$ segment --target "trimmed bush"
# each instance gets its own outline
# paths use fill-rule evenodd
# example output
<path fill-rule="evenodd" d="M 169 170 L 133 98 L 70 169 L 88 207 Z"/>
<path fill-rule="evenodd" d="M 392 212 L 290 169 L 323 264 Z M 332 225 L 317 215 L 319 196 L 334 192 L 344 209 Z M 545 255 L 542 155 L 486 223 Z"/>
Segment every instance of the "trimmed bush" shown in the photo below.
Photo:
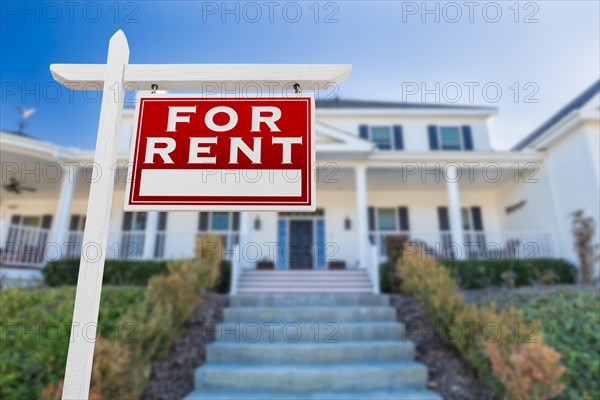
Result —
<path fill-rule="evenodd" d="M 14 287 L 3 289 L 0 293 L 0 307 L 2 314 L 0 325 L 0 375 L 0 399 L 30 399 L 39 398 L 41 389 L 51 383 L 56 383 L 63 377 L 67 354 L 75 295 L 75 287 L 66 287 L 47 289 L 19 289 Z M 98 322 L 98 332 L 111 340 L 119 335 L 117 323 L 127 308 L 139 303 L 143 300 L 143 289 L 138 288 L 116 287 L 103 287 Z"/>
<path fill-rule="evenodd" d="M 145 286 L 151 277 L 157 275 L 165 275 L 167 272 L 167 261 L 141 260 L 106 260 L 104 269 L 103 280 L 103 285 L 134 286 Z M 79 271 L 79 259 L 69 259 L 50 262 L 43 271 L 45 284 L 53 287 L 57 286 L 76 285 Z"/>
<path fill-rule="evenodd" d="M 443 264 L 451 271 L 452 276 L 457 282 L 461 289 L 482 289 L 488 287 L 515 287 L 528 286 L 536 284 L 575 284 L 577 273 L 575 266 L 564 260 L 557 259 L 518 260 L 504 259 L 502 260 L 444 260 Z M 389 262 L 385 262 L 380 265 L 380 288 L 383 293 L 395 292 L 401 283 L 398 275 L 394 276 L 394 272 Z"/>

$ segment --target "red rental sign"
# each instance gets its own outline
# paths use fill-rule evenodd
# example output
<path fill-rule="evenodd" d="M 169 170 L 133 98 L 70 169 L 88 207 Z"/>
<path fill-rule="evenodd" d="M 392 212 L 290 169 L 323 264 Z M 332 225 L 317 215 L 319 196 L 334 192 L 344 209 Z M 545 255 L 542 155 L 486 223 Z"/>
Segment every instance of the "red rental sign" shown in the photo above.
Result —
<path fill-rule="evenodd" d="M 276 98 L 197 97 L 181 95 L 155 95 L 139 99 L 136 109 L 130 160 L 130 173 L 126 189 L 125 210 L 285 210 L 314 211 L 316 207 L 314 180 L 312 166 L 315 160 L 314 139 L 314 99 L 312 95 L 304 95 Z"/>

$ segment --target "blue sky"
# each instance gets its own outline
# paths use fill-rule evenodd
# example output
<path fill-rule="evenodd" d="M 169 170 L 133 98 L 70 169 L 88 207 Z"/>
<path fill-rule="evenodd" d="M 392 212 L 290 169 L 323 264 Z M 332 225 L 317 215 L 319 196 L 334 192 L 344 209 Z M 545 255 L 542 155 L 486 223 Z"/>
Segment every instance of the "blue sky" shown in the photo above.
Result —
<path fill-rule="evenodd" d="M 507 149 L 600 77 L 600 10 L 598 1 L 494 2 L 476 2 L 470 10 L 464 3 L 428 2 L 365 2 L 359 1 L 325 2 L 304 1 L 288 2 L 227 2 L 226 7 L 233 12 L 226 13 L 221 2 L 163 1 L 110 2 L 58 2 L 44 3 L 3 2 L 0 29 L 1 117 L 0 128 L 16 131 L 19 118 L 17 105 L 37 108 L 25 132 L 52 143 L 89 149 L 94 146 L 100 106 L 99 93 L 70 92 L 54 84 L 48 67 L 52 63 L 105 63 L 108 39 L 118 29 L 123 29 L 129 41 L 130 63 L 353 63 L 353 74 L 338 90 L 341 98 L 422 102 L 422 89 L 435 90 L 424 98 L 429 102 L 452 102 L 498 107 L 498 113 L 491 125 L 492 143 L 497 149 Z M 417 87 L 417 93 L 409 94 L 407 87 Z"/>

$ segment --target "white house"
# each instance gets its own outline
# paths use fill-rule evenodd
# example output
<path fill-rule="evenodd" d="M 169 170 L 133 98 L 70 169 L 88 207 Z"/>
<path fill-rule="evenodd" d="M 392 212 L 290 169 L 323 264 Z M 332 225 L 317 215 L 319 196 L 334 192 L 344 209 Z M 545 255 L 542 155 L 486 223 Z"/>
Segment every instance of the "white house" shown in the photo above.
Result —
<path fill-rule="evenodd" d="M 133 108 L 125 111 L 109 237 L 107 258 L 144 258 L 167 259 L 191 256 L 196 235 L 208 232 L 222 234 L 235 266 L 253 269 L 258 261 L 271 260 L 276 269 L 316 269 L 337 268 L 370 270 L 385 258 L 384 237 L 401 234 L 426 243 L 428 251 L 442 257 L 475 258 L 526 258 L 563 257 L 575 262 L 571 241 L 569 213 L 581 207 L 598 220 L 599 161 L 599 86 L 598 82 L 511 151 L 497 151 L 491 148 L 488 127 L 496 109 L 484 107 L 342 100 L 317 103 L 316 119 L 317 191 L 317 211 L 313 213 L 283 212 L 147 212 L 123 213 L 126 174 L 133 119 Z M 48 260 L 80 255 L 90 181 L 94 178 L 93 151 L 61 147 L 18 133 L 2 132 L 0 136 L 2 167 L 2 274 L 12 277 L 36 276 Z"/>

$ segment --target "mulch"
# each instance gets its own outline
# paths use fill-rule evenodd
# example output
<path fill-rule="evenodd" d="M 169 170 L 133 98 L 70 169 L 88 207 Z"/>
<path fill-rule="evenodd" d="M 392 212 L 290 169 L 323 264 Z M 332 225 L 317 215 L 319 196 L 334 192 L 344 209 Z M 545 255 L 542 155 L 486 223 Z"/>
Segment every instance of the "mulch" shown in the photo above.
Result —
<path fill-rule="evenodd" d="M 148 385 L 141 397 L 142 400 L 176 400 L 180 399 L 193 390 L 195 370 L 201 364 L 205 362 L 206 354 L 206 345 L 214 340 L 214 328 L 216 324 L 222 321 L 222 311 L 229 303 L 227 296 L 208 292 L 203 295 L 203 301 L 196 308 L 184 326 L 184 333 L 173 345 L 168 355 L 162 360 L 152 363 L 150 373 Z"/>
<path fill-rule="evenodd" d="M 428 369 L 429 373 L 428 388 L 437 393 L 447 400 L 496 400 L 500 397 L 479 377 L 477 373 L 462 357 L 453 347 L 443 342 L 442 338 L 437 334 L 428 317 L 420 308 L 416 299 L 410 296 L 399 294 L 390 295 L 391 304 L 397 309 L 398 319 L 406 325 L 406 339 L 413 341 L 416 345 L 416 360 L 424 364 Z"/>

